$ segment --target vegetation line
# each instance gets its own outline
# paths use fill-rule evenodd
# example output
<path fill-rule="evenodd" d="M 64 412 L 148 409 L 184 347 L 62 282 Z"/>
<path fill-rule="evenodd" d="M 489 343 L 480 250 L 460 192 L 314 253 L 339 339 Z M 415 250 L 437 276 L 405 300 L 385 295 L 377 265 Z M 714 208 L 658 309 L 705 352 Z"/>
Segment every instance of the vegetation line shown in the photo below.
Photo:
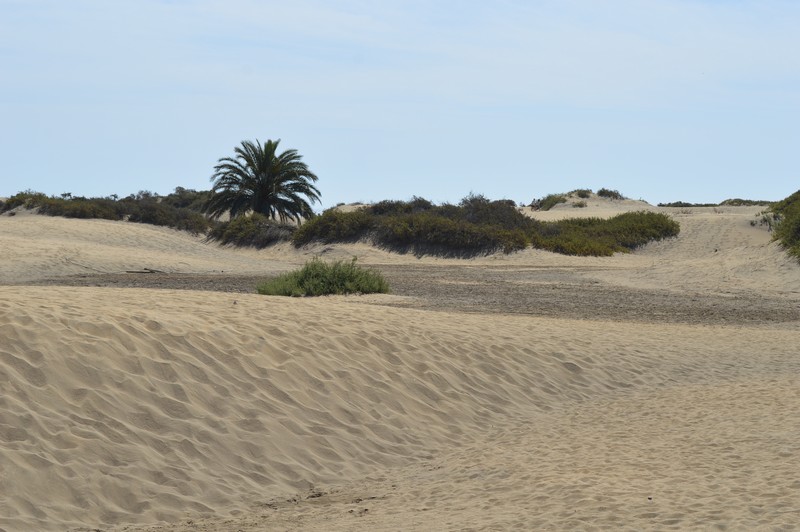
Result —
<path fill-rule="evenodd" d="M 468 257 L 501 251 L 509 253 L 531 247 L 572 255 L 608 256 L 618 252 L 627 252 L 651 241 L 676 236 L 680 231 L 679 224 L 666 215 L 652 212 L 629 212 L 608 219 L 592 218 L 570 219 L 551 222 L 538 221 L 523 215 L 512 200 L 491 201 L 480 195 L 468 195 L 458 205 L 446 204 L 437 205 L 418 196 L 409 201 L 384 201 L 349 213 L 332 208 L 319 215 L 309 215 L 303 206 L 299 212 L 286 212 L 283 219 L 292 219 L 302 211 L 309 217 L 302 225 L 283 223 L 254 209 L 245 209 L 228 221 L 219 221 L 204 215 L 215 192 L 188 190 L 180 187 L 166 197 L 144 192 L 124 198 L 49 197 L 41 193 L 26 191 L 14 195 L 0 209 L 4 211 L 20 206 L 37 209 L 42 214 L 79 218 L 98 218 L 146 223 L 170 227 L 205 235 L 211 240 L 230 245 L 262 248 L 280 242 L 291 242 L 298 247 L 314 242 L 333 243 L 363 240 L 396 252 L 458 257 Z"/>
<path fill-rule="evenodd" d="M 565 254 L 578 255 L 609 256 L 617 252 L 628 252 L 651 241 L 676 236 L 680 229 L 678 223 L 667 215 L 645 211 L 625 213 L 608 219 L 594 218 L 568 219 L 550 222 L 538 221 L 523 215 L 511 200 L 491 201 L 480 195 L 466 196 L 458 205 L 436 205 L 422 198 L 414 198 L 410 201 L 384 201 L 355 211 L 347 212 L 331 209 L 305 223 L 296 230 L 292 238 L 294 245 L 298 247 L 316 241 L 325 243 L 348 242 L 366 240 L 380 247 L 399 252 L 410 252 L 418 255 L 473 256 L 502 250 L 507 253 L 533 247 Z"/>

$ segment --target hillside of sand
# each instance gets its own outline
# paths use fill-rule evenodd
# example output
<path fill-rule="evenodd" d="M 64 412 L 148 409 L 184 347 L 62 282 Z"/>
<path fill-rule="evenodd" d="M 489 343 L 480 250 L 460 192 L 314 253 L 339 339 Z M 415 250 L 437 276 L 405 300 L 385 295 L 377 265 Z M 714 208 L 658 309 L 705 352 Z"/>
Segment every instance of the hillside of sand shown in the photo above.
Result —
<path fill-rule="evenodd" d="M 665 209 L 681 223 L 681 236 L 610 258 L 566 257 L 534 250 L 462 260 L 395 255 L 361 245 L 245 250 L 219 247 L 182 232 L 121 222 L 51 218 L 24 213 L 0 218 L 0 383 L 0 530 L 267 530 L 583 529 L 791 528 L 800 514 L 800 486 L 795 465 L 800 457 L 800 358 L 800 267 L 784 255 L 764 228 L 750 225 L 759 207 Z M 383 271 L 393 285 L 392 295 L 289 299 L 252 295 L 254 281 L 292 268 L 314 255 L 358 260 Z M 609 215 L 629 208 L 617 201 L 579 209 L 553 209 L 545 215 Z"/>

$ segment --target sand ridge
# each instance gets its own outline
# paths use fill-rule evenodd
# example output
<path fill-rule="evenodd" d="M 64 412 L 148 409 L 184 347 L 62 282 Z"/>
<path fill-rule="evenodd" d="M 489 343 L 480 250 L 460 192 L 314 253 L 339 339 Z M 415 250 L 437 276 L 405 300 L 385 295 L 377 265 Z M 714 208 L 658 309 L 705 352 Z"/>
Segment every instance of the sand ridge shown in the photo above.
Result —
<path fill-rule="evenodd" d="M 606 259 L 565 257 L 533 250 L 466 261 L 394 255 L 362 245 L 282 247 L 259 251 L 222 248 L 176 231 L 119 222 L 68 220 L 30 215 L 0 218 L 0 320 L 0 530 L 267 530 L 583 529 L 792 528 L 800 511 L 800 486 L 794 465 L 800 455 L 798 321 L 788 310 L 784 320 L 749 321 L 733 312 L 729 321 L 637 321 L 625 314 L 564 312 L 556 318 L 496 311 L 493 298 L 512 298 L 514 291 L 490 290 L 493 283 L 526 293 L 576 286 L 569 298 L 640 294 L 643 313 L 656 289 L 685 298 L 687 316 L 703 301 L 749 304 L 764 300 L 789 310 L 800 301 L 800 266 L 784 257 L 763 228 L 750 226 L 754 208 L 730 208 L 724 211 L 673 212 L 682 225 L 681 237 Z M 408 271 L 407 280 L 428 288 L 443 305 L 422 306 L 422 295 L 283 299 L 234 292 L 57 285 L 58 280 L 102 274 L 126 277 L 125 270 L 146 267 L 213 280 L 215 275 L 267 276 L 291 268 L 318 253 L 331 257 L 358 255 L 365 263 Z M 446 303 L 473 286 L 470 309 Z"/>

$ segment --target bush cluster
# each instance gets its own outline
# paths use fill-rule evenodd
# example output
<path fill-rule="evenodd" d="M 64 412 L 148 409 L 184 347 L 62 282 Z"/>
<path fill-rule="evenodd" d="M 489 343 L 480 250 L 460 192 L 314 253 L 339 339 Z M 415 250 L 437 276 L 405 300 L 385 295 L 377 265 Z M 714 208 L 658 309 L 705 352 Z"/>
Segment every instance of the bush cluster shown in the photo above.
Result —
<path fill-rule="evenodd" d="M 491 201 L 480 195 L 469 195 L 457 205 L 445 204 L 438 206 L 427 200 L 415 197 L 410 201 L 383 201 L 356 211 L 342 212 L 335 209 L 329 210 L 303 224 L 294 234 L 293 242 L 298 247 L 314 241 L 326 243 L 368 240 L 376 245 L 397 251 L 450 256 L 469 256 L 501 250 L 509 252 L 527 247 L 528 241 L 525 232 L 534 222 L 519 212 L 512 200 Z"/>
<path fill-rule="evenodd" d="M 719 206 L 752 206 L 769 205 L 774 202 L 759 200 L 752 200 L 736 198 L 731 199 L 727 199 L 721 202 Z"/>
<path fill-rule="evenodd" d="M 718 206 L 715 204 L 700 204 L 692 203 L 681 201 L 675 201 L 677 202 L 662 203 L 658 203 L 659 208 L 660 207 L 688 208 L 695 207 L 709 207 Z"/>
<path fill-rule="evenodd" d="M 611 190 L 606 188 L 602 188 L 597 191 L 598 196 L 614 200 L 622 200 L 626 198 L 617 190 Z"/>
<path fill-rule="evenodd" d="M 341 242 L 353 242 L 362 238 L 372 230 L 374 223 L 374 217 L 366 209 L 360 209 L 348 212 L 340 211 L 336 209 L 329 209 L 322 214 L 306 221 L 296 230 L 292 238 L 293 243 L 298 247 L 315 240 L 326 243 Z"/>
<path fill-rule="evenodd" d="M 313 241 L 328 243 L 363 240 L 394 251 L 447 256 L 473 256 L 501 250 L 508 253 L 530 246 L 566 254 L 603 256 L 631 250 L 650 241 L 678 235 L 679 225 L 666 215 L 648 212 L 627 213 L 607 220 L 595 218 L 541 222 L 523 215 L 511 200 L 491 201 L 480 195 L 469 195 L 457 205 L 448 204 L 438 205 L 416 198 L 410 202 L 386 201 L 352 212 L 330 210 L 307 222 L 294 233 L 293 242 L 298 247 Z"/>
<path fill-rule="evenodd" d="M 297 227 L 276 222 L 259 213 L 254 213 L 247 216 L 241 216 L 227 222 L 218 223 L 209 233 L 208 239 L 217 241 L 222 244 L 228 244 L 236 246 L 246 246 L 258 248 L 263 248 L 282 241 L 290 240 Z"/>
<path fill-rule="evenodd" d="M 578 197 L 582 199 L 588 199 L 593 191 L 590 189 L 577 189 L 573 191 L 572 190 L 571 194 L 575 194 Z"/>
<path fill-rule="evenodd" d="M 770 205 L 772 202 L 767 201 L 751 200 L 736 198 L 727 199 L 719 203 L 692 203 L 681 201 L 666 203 L 659 203 L 658 207 L 680 207 L 684 208 L 693 207 L 708 207 L 731 206 L 747 206 Z"/>
<path fill-rule="evenodd" d="M 268 295 L 293 296 L 294 297 L 357 293 L 361 294 L 374 293 L 386 293 L 390 290 L 388 284 L 379 272 L 357 266 L 355 257 L 351 262 L 340 261 L 333 263 L 326 263 L 317 258 L 309 262 L 301 269 L 281 275 L 258 285 L 257 290 L 259 294 Z"/>
<path fill-rule="evenodd" d="M 469 256 L 501 250 L 507 253 L 525 248 L 529 244 L 525 233 L 518 229 L 506 229 L 493 225 L 473 223 L 463 219 L 455 219 L 432 213 L 420 213 L 400 216 L 391 216 L 381 220 L 374 234 L 375 241 L 378 245 L 401 252 L 411 251 L 417 254 L 433 254 L 449 256 Z"/>
<path fill-rule="evenodd" d="M 561 203 L 565 203 L 567 200 L 566 196 L 562 194 L 550 194 L 540 199 L 531 202 L 530 207 L 536 210 L 544 211 L 548 211 L 557 205 Z"/>
<path fill-rule="evenodd" d="M 546 224 L 542 231 L 532 236 L 533 247 L 570 255 L 610 256 L 617 252 L 628 252 L 651 241 L 677 236 L 679 232 L 679 224 L 664 214 L 642 211 L 621 214 L 608 219 L 594 218 L 583 218 L 563 220 Z"/>
<path fill-rule="evenodd" d="M 21 206 L 32 209 L 37 209 L 40 214 L 72 218 L 91 219 L 123 220 L 169 227 L 198 234 L 207 232 L 212 224 L 199 210 L 206 193 L 189 190 L 177 187 L 175 193 L 161 197 L 146 190 L 119 200 L 115 196 L 90 198 L 76 196 L 66 193 L 58 197 L 28 190 L 12 196 L 2 207 L 2 212 Z"/>

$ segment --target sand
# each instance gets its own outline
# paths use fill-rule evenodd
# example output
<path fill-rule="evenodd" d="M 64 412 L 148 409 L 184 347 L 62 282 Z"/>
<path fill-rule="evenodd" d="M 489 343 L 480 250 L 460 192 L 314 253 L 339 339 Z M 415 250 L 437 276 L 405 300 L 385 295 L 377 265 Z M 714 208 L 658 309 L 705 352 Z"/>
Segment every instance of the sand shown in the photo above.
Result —
<path fill-rule="evenodd" d="M 179 231 L 120 222 L 55 219 L 22 212 L 0 220 L 0 530 L 341 530 L 792 529 L 800 520 L 800 327 L 800 265 L 786 257 L 764 228 L 751 225 L 760 207 L 660 209 L 637 202 L 591 201 L 586 209 L 564 207 L 533 216 L 605 215 L 642 208 L 667 211 L 681 223 L 681 236 L 609 258 L 565 257 L 535 250 L 463 260 L 395 255 L 361 244 L 294 249 L 287 245 L 260 251 L 223 248 Z M 292 268 L 313 256 L 358 259 L 385 272 L 395 289 L 391 295 L 287 299 L 250 294 L 254 281 Z"/>

